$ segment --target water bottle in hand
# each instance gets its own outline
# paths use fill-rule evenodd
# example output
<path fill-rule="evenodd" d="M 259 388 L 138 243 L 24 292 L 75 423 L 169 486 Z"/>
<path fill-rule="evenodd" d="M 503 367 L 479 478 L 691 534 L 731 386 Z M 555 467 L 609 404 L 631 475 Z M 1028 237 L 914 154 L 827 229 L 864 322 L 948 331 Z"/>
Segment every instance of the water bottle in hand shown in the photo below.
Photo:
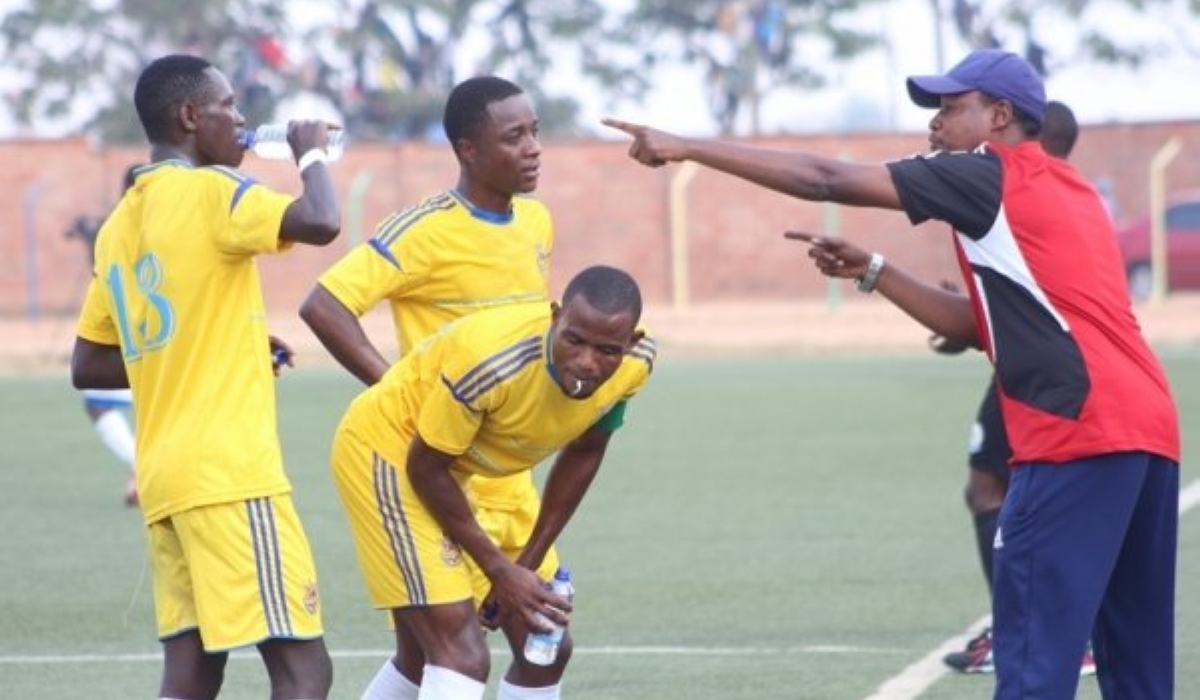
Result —
<path fill-rule="evenodd" d="M 278 160 L 291 159 L 293 155 L 291 147 L 287 140 L 288 124 L 264 124 L 252 130 L 244 130 L 239 139 L 244 149 L 253 151 L 259 157 Z M 327 161 L 333 162 L 339 159 L 344 151 L 345 139 L 344 129 L 329 129 L 328 134 L 328 142 L 326 147 Z"/>
<path fill-rule="evenodd" d="M 530 631 L 527 637 L 524 653 L 526 660 L 534 664 L 542 666 L 549 666 L 555 662 L 565 630 L 564 626 L 554 623 L 544 616 L 539 615 L 540 622 L 552 628 L 547 632 Z M 570 601 L 573 600 L 574 592 L 569 567 L 561 566 L 547 586 L 554 593 Z"/>

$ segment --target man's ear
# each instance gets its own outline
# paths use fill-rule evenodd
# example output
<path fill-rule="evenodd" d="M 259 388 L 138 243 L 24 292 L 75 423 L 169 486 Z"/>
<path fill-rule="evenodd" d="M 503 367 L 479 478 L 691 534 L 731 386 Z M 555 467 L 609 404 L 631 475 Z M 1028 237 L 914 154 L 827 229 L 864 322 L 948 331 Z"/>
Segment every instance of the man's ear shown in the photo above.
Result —
<path fill-rule="evenodd" d="M 1006 100 L 1000 100 L 993 104 L 995 108 L 993 115 L 993 127 L 998 130 L 1002 130 L 1014 122 L 1016 118 L 1014 106 Z"/>
<path fill-rule="evenodd" d="M 178 119 L 180 126 L 185 133 L 190 134 L 195 133 L 198 129 L 199 116 L 200 116 L 198 107 L 191 100 L 185 100 L 179 106 L 177 110 Z"/>
<path fill-rule="evenodd" d="M 455 145 L 455 149 L 461 162 L 464 166 L 471 167 L 475 166 L 476 156 L 476 150 L 475 145 L 469 138 L 460 138 Z"/>

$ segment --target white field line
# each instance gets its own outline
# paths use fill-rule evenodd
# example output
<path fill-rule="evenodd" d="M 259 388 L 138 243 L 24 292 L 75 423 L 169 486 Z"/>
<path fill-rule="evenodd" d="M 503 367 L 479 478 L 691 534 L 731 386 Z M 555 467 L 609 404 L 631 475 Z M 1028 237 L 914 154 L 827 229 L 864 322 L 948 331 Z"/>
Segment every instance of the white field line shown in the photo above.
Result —
<path fill-rule="evenodd" d="M 961 650 L 969 640 L 978 635 L 990 622 L 990 615 L 985 615 L 960 634 L 944 641 L 940 646 L 932 650 L 919 660 L 885 682 L 867 700 L 912 700 L 918 697 L 930 686 L 948 671 L 942 659 L 948 653 Z"/>
<path fill-rule="evenodd" d="M 1179 515 L 1183 515 L 1197 505 L 1200 501 L 1200 478 L 1181 490 L 1179 506 Z"/>
<path fill-rule="evenodd" d="M 714 656 L 837 654 L 905 654 L 906 650 L 832 645 L 810 645 L 793 647 L 700 647 L 678 646 L 629 646 L 575 647 L 574 653 L 584 655 L 637 655 Z M 947 640 L 896 676 L 883 683 L 876 692 L 864 700 L 914 700 L 947 671 L 940 659 L 947 653 L 961 649 L 967 640 L 977 635 L 988 622 L 990 618 L 985 615 L 960 634 Z M 14 655 L 0 656 L 0 666 L 104 663 L 161 663 L 161 652 L 127 654 L 37 655 Z M 1200 501 L 1200 480 L 1196 480 L 1181 491 L 1179 509 L 1181 515 L 1195 507 Z M 344 650 L 330 649 L 332 658 L 385 658 L 393 652 L 387 649 L 367 650 Z M 231 660 L 258 660 L 258 655 L 250 650 L 231 654 Z M 507 647 L 492 647 L 492 654 L 503 655 L 509 653 Z"/>
<path fill-rule="evenodd" d="M 864 700 L 914 700 L 939 679 L 949 671 L 941 659 L 947 653 L 960 650 L 967 640 L 979 633 L 989 620 L 991 616 L 985 616 L 971 625 L 967 630 L 955 637 L 947 640 L 922 658 L 879 686 L 875 693 L 869 696 Z M 1200 480 L 1196 480 L 1181 489 L 1179 500 L 1179 512 L 1181 516 L 1200 503 Z"/>
<path fill-rule="evenodd" d="M 860 654 L 891 655 L 905 654 L 906 650 L 830 645 L 811 645 L 792 647 L 702 647 L 680 646 L 625 646 L 575 647 L 573 653 L 583 655 L 629 655 L 700 656 L 755 656 L 772 655 L 781 656 L 819 654 Z M 162 656 L 160 652 L 124 654 L 42 655 L 20 655 L 0 656 L 0 665 L 42 665 L 104 663 L 161 663 Z M 383 648 L 358 650 L 329 650 L 332 658 L 374 658 L 385 659 L 395 651 Z M 258 660 L 259 656 L 253 651 L 238 651 L 230 655 L 231 660 Z M 502 656 L 510 653 L 507 647 L 495 647 L 490 650 L 495 655 Z"/>

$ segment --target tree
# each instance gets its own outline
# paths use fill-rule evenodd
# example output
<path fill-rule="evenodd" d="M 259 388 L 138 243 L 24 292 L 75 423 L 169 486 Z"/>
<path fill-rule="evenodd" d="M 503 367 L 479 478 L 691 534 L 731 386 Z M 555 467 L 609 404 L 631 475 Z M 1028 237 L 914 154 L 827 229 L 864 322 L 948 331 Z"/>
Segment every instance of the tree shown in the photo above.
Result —
<path fill-rule="evenodd" d="M 281 101 L 302 92 L 336 106 L 358 139 L 420 137 L 436 131 L 446 93 L 459 77 L 456 67 L 468 49 L 480 60 L 465 73 L 488 72 L 510 77 L 534 94 L 546 133 L 572 133 L 578 106 L 571 97 L 543 94 L 541 79 L 564 45 L 579 45 L 604 12 L 599 0 L 344 0 L 322 3 L 300 0 L 120 0 L 104 3 L 87 0 L 27 0 L 24 6 L 0 14 L 0 60 L 18 84 L 4 98 L 12 117 L 23 126 L 63 120 L 106 142 L 138 142 L 143 136 L 129 97 L 138 72 L 151 58 L 169 52 L 191 52 L 207 57 L 226 72 L 238 93 L 239 107 L 252 124 L 271 119 Z M 477 46 L 468 47 L 460 40 L 470 34 Z M 334 19 L 313 16 L 332 9 Z"/>
<path fill-rule="evenodd" d="M 0 57 L 9 72 L 17 75 L 18 86 L 5 97 L 11 115 L 24 125 L 64 119 L 82 124 L 81 129 L 106 141 L 129 142 L 143 138 L 130 98 L 137 71 L 154 56 L 171 51 L 193 51 L 229 68 L 231 80 L 239 85 L 240 101 L 249 118 L 261 118 L 271 106 L 263 80 L 270 80 L 272 58 L 278 58 L 278 46 L 271 43 L 284 27 L 282 10 L 269 2 L 250 3 L 231 0 L 210 0 L 200 3 L 183 0 L 121 0 L 107 7 L 84 0 L 39 0 L 22 8 L 9 10 L 0 22 Z"/>
<path fill-rule="evenodd" d="M 351 108 L 350 113 L 360 118 L 359 131 L 381 130 L 378 136 L 410 136 L 423 134 L 440 124 L 441 107 L 451 86 L 469 74 L 486 73 L 502 75 L 523 86 L 536 100 L 544 133 L 564 135 L 575 133 L 578 105 L 572 96 L 547 94 L 542 81 L 556 61 L 572 61 L 571 55 L 600 22 L 605 10 L 600 0 L 452 0 L 448 1 L 374 0 L 359 4 L 357 21 L 339 44 L 349 57 L 354 87 L 348 102 L 361 101 L 361 108 Z M 457 69 L 468 49 L 475 60 L 461 75 Z"/>
<path fill-rule="evenodd" d="M 18 7 L 10 0 L 0 12 L 0 69 L 11 86 L 2 97 L 10 117 L 21 126 L 61 123 L 107 142 L 141 142 L 142 134 L 129 97 L 139 69 L 158 54 L 182 51 L 199 53 L 223 68 L 238 92 L 239 106 L 251 124 L 291 115 L 299 96 L 337 111 L 356 140 L 437 137 L 445 95 L 454 83 L 474 73 L 493 73 L 514 79 L 535 97 L 546 136 L 580 134 L 577 97 L 590 88 L 614 100 L 638 99 L 654 87 L 649 76 L 659 64 L 695 65 L 709 97 L 709 109 L 724 133 L 732 133 L 742 123 L 757 132 L 759 103 L 772 92 L 816 88 L 826 83 L 831 65 L 870 51 L 881 42 L 874 32 L 859 29 L 866 12 L 888 0 L 515 0 L 26 0 Z M 1048 73 L 1072 62 L 1097 61 L 1135 65 L 1163 50 L 1149 40 L 1129 39 L 1097 21 L 1112 9 L 1191 17 L 1200 13 L 1200 0 L 929 0 L 970 47 L 1000 43 L 1024 52 Z M 553 93 L 547 86 L 548 74 L 572 63 L 591 84 L 569 85 L 570 94 Z M 1179 20 L 1168 39 L 1194 55 L 1200 51 Z M 1056 20 L 1053 41 L 1043 35 L 1046 19 Z"/>
<path fill-rule="evenodd" d="M 948 17 L 957 35 L 971 48 L 1004 48 L 1021 53 L 1044 77 L 1067 65 L 1086 62 L 1099 62 L 1136 68 L 1147 61 L 1178 49 L 1195 55 L 1198 48 L 1194 39 L 1183 31 L 1181 21 L 1172 31 L 1169 17 L 1173 9 L 1192 16 L 1200 13 L 1200 0 L 1188 0 L 1184 9 L 1176 0 L 1059 0 L 1053 3 L 1042 0 L 945 0 Z M 1156 38 L 1134 32 L 1114 33 L 1112 20 L 1123 12 L 1153 18 L 1163 29 Z M 936 14 L 940 14 L 938 0 L 931 0 Z"/>
<path fill-rule="evenodd" d="M 644 76 L 660 63 L 677 61 L 697 66 L 704 81 L 710 111 L 724 133 L 733 133 L 742 113 L 749 112 L 750 132 L 758 132 L 758 106 L 766 91 L 815 88 L 824 85 L 827 65 L 857 56 L 881 43 L 878 35 L 854 26 L 854 13 L 861 8 L 883 0 L 639 0 L 607 38 L 607 45 L 624 47 L 625 55 L 590 53 L 584 68 L 607 83 L 623 98 L 639 98 L 651 87 Z"/>

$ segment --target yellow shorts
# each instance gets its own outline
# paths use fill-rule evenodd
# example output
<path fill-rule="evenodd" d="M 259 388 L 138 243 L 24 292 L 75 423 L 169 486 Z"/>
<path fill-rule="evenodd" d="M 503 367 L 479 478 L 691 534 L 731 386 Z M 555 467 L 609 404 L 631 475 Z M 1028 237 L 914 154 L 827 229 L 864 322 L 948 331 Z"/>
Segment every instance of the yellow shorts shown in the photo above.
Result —
<path fill-rule="evenodd" d="M 313 555 L 289 494 L 196 508 L 153 523 L 148 530 L 159 638 L 163 640 L 198 628 L 206 652 L 217 652 L 256 644 L 271 638 L 310 639 L 321 637 L 323 632 Z"/>
<path fill-rule="evenodd" d="M 407 444 L 388 444 L 388 456 L 380 454 L 357 432 L 343 423 L 335 436 L 332 455 L 333 476 L 351 527 L 357 555 L 372 605 L 380 609 L 445 604 L 473 598 L 477 606 L 490 590 L 490 582 L 461 547 L 449 539 L 415 492 L 400 461 L 407 452 Z M 469 479 L 463 489 L 483 530 L 512 561 L 521 553 L 536 520 L 539 504 L 536 489 L 530 487 L 523 501 L 515 506 L 483 507 L 473 502 Z M 539 574 L 548 580 L 557 568 L 558 558 L 552 547 L 539 568 Z"/>
<path fill-rule="evenodd" d="M 511 561 L 519 556 L 528 540 L 538 516 L 540 508 L 540 499 L 530 480 L 528 490 L 518 503 L 492 503 L 473 498 L 473 484 L 494 480 L 476 476 L 465 485 L 468 499 L 472 500 L 476 520 L 492 542 L 496 544 Z M 491 584 L 482 570 L 468 558 L 468 564 L 472 573 L 472 587 L 476 606 L 480 605 L 490 590 Z M 552 579 L 559 564 L 557 550 L 551 546 L 538 569 L 539 576 L 546 582 Z M 504 480 L 510 480 L 517 477 L 508 477 Z"/>

